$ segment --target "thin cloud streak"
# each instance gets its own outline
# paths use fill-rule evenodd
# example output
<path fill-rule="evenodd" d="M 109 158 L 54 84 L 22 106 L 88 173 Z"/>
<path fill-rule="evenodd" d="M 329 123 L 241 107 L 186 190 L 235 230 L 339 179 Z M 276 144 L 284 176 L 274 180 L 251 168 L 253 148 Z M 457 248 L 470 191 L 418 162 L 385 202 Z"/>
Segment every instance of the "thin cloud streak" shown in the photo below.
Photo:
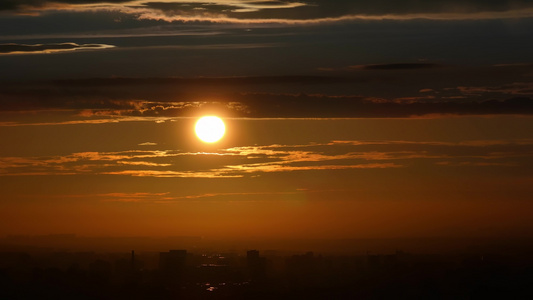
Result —
<path fill-rule="evenodd" d="M 116 50 L 125 51 L 136 51 L 141 49 L 146 50 L 150 49 L 167 50 L 171 49 L 192 50 L 220 50 L 243 49 L 271 48 L 282 47 L 286 44 L 280 43 L 248 43 L 250 44 L 242 43 L 235 43 L 231 44 L 218 44 L 196 45 L 169 45 L 147 46 L 125 47 Z"/>
<path fill-rule="evenodd" d="M 134 193 L 113 193 L 86 195 L 69 195 L 64 197 L 69 197 L 99 199 L 99 201 L 108 202 L 139 203 L 150 203 L 161 204 L 187 201 L 210 200 L 216 200 L 216 198 L 224 198 L 231 197 L 231 201 L 254 201 L 258 200 L 249 200 L 249 197 L 260 196 L 298 195 L 306 194 L 340 192 L 345 192 L 348 190 L 330 189 L 317 190 L 307 189 L 298 189 L 294 191 L 288 191 L 274 192 L 270 191 L 246 192 L 215 192 L 198 194 L 180 195 L 174 195 L 169 192 L 155 193 L 138 192 Z"/>
<path fill-rule="evenodd" d="M 360 21 L 398 21 L 421 20 L 446 21 L 483 20 L 514 19 L 533 18 L 533 8 L 526 9 L 498 12 L 481 12 L 465 14 L 463 13 L 420 13 L 400 15 L 393 14 L 377 15 L 346 15 L 338 17 L 328 17 L 312 19 L 278 19 L 274 18 L 262 19 L 241 19 L 222 16 L 216 17 L 194 16 L 170 16 L 150 10 L 120 10 L 123 12 L 138 15 L 139 20 L 154 20 L 170 22 L 182 22 L 186 23 L 201 22 L 212 23 L 235 24 L 271 24 L 294 25 L 317 25 L 331 23 L 353 22 Z"/>
<path fill-rule="evenodd" d="M 533 82 L 514 82 L 509 84 L 498 86 L 461 86 L 457 87 L 457 90 L 466 95 L 479 95 L 487 93 L 497 93 L 513 95 L 533 95 Z"/>
<path fill-rule="evenodd" d="M 58 121 L 42 122 L 35 123 L 23 122 L 0 122 L 0 126 L 8 127 L 29 126 L 53 126 L 68 125 L 91 124 L 105 124 L 109 123 L 130 122 L 142 122 L 146 121 L 159 123 L 169 121 L 176 119 L 177 118 L 165 117 L 127 117 L 115 116 L 112 118 L 98 119 L 82 120 L 68 121 L 64 121 L 56 122 Z"/>
<path fill-rule="evenodd" d="M 142 28 L 145 30 L 126 29 L 112 33 L 100 32 L 92 33 L 58 34 L 30 34 L 8 35 L 1 35 L 0 40 L 38 40 L 60 39 L 64 40 L 81 39 L 95 39 L 126 38 L 159 37 L 170 37 L 193 36 L 213 36 L 227 34 L 223 31 L 205 30 L 184 30 L 179 28 L 164 30 L 161 26 L 154 28 Z"/>
<path fill-rule="evenodd" d="M 210 179 L 219 178 L 240 178 L 245 176 L 243 175 L 233 175 L 225 174 L 225 172 L 219 172 L 216 170 L 210 170 L 205 172 L 199 171 L 188 171 L 184 172 L 176 171 L 167 171 L 145 170 L 127 170 L 123 171 L 102 172 L 101 174 L 109 175 L 124 175 L 138 177 L 146 177 L 169 178 L 212 178 Z"/>
<path fill-rule="evenodd" d="M 239 178 L 252 175 L 283 172 L 364 169 L 375 169 L 407 167 L 413 160 L 436 165 L 444 165 L 446 161 L 459 166 L 521 166 L 520 161 L 533 157 L 533 140 L 525 139 L 504 141 L 500 140 L 451 142 L 413 141 L 333 141 L 328 143 L 299 145 L 270 145 L 227 148 L 214 153 L 200 152 L 184 152 L 176 150 L 133 150 L 117 152 L 82 152 L 64 156 L 32 157 L 0 157 L 0 176 L 100 174 L 151 177 L 212 178 Z M 209 164 L 196 164 L 197 168 L 183 167 L 179 158 L 188 159 L 196 158 L 203 162 L 203 157 L 211 157 Z"/>
<path fill-rule="evenodd" d="M 454 162 L 445 161 L 441 162 L 437 162 L 436 165 L 444 166 L 457 167 L 471 166 L 474 167 L 492 167 L 496 166 L 501 167 L 514 167 L 519 166 L 515 163 L 507 163 L 487 162 Z"/>
<path fill-rule="evenodd" d="M 100 50 L 114 48 L 114 45 L 98 44 L 84 44 L 70 43 L 48 44 L 35 44 L 31 45 L 27 44 L 21 44 L 10 43 L 6 44 L 0 44 L 0 55 L 12 55 L 35 54 L 45 54 L 60 53 L 84 50 Z"/>

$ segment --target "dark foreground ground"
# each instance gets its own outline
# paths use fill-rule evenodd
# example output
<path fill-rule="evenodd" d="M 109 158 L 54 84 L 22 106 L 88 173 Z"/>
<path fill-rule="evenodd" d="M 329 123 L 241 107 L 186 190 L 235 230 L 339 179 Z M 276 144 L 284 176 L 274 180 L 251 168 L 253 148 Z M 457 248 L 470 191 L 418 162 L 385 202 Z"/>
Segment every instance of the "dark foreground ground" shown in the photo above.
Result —
<path fill-rule="evenodd" d="M 226 252 L 173 250 L 165 252 L 117 253 L 50 251 L 31 253 L 16 251 L 0 251 L 0 299 L 489 299 L 533 299 L 533 260 L 527 253 L 518 255 L 506 254 L 461 253 L 435 254 L 413 254 L 400 251 L 376 254 L 371 253 L 350 255 L 320 254 L 310 252 L 294 253 L 271 251 Z"/>

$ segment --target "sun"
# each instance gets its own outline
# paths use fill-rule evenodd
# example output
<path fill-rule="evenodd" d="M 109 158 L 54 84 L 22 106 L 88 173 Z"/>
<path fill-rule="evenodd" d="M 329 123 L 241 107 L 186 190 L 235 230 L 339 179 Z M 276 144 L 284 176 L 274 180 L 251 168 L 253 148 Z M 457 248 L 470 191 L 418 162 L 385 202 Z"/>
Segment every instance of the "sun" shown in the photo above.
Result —
<path fill-rule="evenodd" d="M 224 136 L 225 130 L 225 125 L 223 121 L 219 117 L 213 116 L 204 116 L 197 121 L 195 127 L 195 131 L 198 138 L 204 142 L 209 143 L 213 143 L 218 141 Z"/>

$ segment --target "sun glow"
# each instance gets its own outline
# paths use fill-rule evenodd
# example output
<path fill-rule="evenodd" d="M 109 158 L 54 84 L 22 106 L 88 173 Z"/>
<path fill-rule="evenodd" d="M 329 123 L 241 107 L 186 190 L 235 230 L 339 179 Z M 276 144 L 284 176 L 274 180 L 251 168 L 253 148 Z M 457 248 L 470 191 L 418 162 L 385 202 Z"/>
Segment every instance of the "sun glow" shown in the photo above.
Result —
<path fill-rule="evenodd" d="M 219 118 L 215 116 L 206 116 L 201 118 L 196 122 L 195 129 L 196 134 L 198 138 L 204 142 L 208 143 L 212 143 L 216 142 L 221 139 L 224 135 L 225 131 L 225 125 L 223 121 Z"/>

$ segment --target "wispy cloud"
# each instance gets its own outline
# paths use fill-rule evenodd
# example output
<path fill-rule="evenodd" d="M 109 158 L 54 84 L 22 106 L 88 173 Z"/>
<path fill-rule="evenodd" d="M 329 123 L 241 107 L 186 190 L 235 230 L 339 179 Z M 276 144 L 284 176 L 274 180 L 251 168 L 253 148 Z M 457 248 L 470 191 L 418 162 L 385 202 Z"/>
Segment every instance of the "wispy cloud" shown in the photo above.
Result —
<path fill-rule="evenodd" d="M 112 48 L 116 47 L 112 45 L 100 44 L 82 44 L 70 43 L 48 44 L 32 44 L 34 45 L 22 44 L 9 43 L 7 44 L 0 44 L 0 55 L 10 55 L 33 54 L 47 54 L 56 53 L 69 52 L 77 50 L 99 50 Z"/>
<path fill-rule="evenodd" d="M 335 170 L 377 169 L 409 167 L 414 160 L 432 165 L 481 166 L 510 166 L 520 167 L 533 156 L 533 140 L 489 140 L 487 141 L 442 142 L 422 141 L 334 141 L 322 144 L 290 145 L 271 145 L 236 147 L 220 150 L 214 153 L 196 152 L 187 152 L 175 150 L 135 150 L 116 152 L 81 152 L 63 156 L 35 157 L 0 157 L 0 176 L 47 175 L 103 174 L 148 177 L 215 178 L 236 178 L 271 173 Z M 179 162 L 186 158 L 190 163 L 185 166 Z M 209 163 L 205 163 L 205 157 L 210 157 Z"/>
<path fill-rule="evenodd" d="M 476 167 L 491 167 L 495 166 L 502 167 L 515 167 L 518 165 L 515 163 L 510 163 L 490 162 L 456 162 L 444 161 L 442 162 L 437 162 L 436 164 L 438 165 L 454 167 L 469 167 L 467 166 Z"/>
<path fill-rule="evenodd" d="M 89 195 L 89 197 L 99 199 L 105 202 L 151 202 L 164 201 L 171 198 L 168 192 L 160 193 L 148 193 L 144 192 L 130 193 L 120 193 L 111 193 L 101 194 Z M 87 197 L 87 195 L 83 195 L 83 197 Z"/>
<path fill-rule="evenodd" d="M 159 163 L 140 161 L 117 161 L 118 164 L 130 165 L 135 166 L 141 166 L 160 167 L 167 167 L 172 165 L 173 164 L 165 163 Z"/>
<path fill-rule="evenodd" d="M 233 201 L 256 201 L 257 197 L 264 196 L 291 195 L 297 195 L 319 193 L 327 193 L 343 191 L 346 190 L 333 190 L 311 189 L 297 189 L 292 191 L 282 191 L 278 192 L 270 191 L 244 192 L 215 192 L 195 194 L 178 195 L 174 193 L 167 192 L 157 193 L 135 192 L 121 192 L 100 194 L 80 195 L 68 195 L 68 197 L 80 197 L 94 199 L 105 202 L 141 203 L 149 203 L 162 204 L 186 201 L 196 201 L 217 200 L 221 199 Z"/>
<path fill-rule="evenodd" d="M 473 95 L 490 94 L 488 93 L 497 94 L 522 95 L 533 95 L 533 82 L 516 82 L 512 83 L 498 86 L 462 86 L 456 87 L 460 92 L 467 95 Z"/>
<path fill-rule="evenodd" d="M 20 14 L 37 15 L 45 11 L 117 11 L 135 16 L 140 19 L 162 20 L 166 21 L 253 24 L 261 23 L 288 24 L 300 25 L 363 20 L 404 20 L 421 19 L 444 20 L 487 19 L 523 18 L 533 17 L 533 7 L 529 1 L 513 1 L 507 0 L 485 1 L 476 0 L 454 1 L 434 1 L 418 2 L 385 0 L 378 2 L 366 0 L 357 2 L 344 0 L 337 1 L 317 0 L 312 3 L 301 1 L 245 1 L 233 0 L 193 1 L 189 0 L 135 1 L 97 1 L 91 2 L 68 0 L 57 0 L 53 1 L 39 0 L 6 0 L 0 6 L 0 10 L 11 11 Z"/>
<path fill-rule="evenodd" d="M 464 13 L 450 12 L 431 13 L 385 14 L 377 15 L 355 14 L 351 14 L 332 17 L 318 17 L 305 19 L 289 18 L 245 18 L 233 17 L 223 14 L 170 14 L 166 12 L 155 11 L 151 9 L 121 9 L 122 12 L 137 15 L 140 20 L 156 20 L 170 22 L 200 22 L 213 23 L 236 24 L 271 24 L 294 25 L 315 25 L 333 23 L 364 21 L 374 21 L 395 20 L 402 21 L 423 19 L 428 20 L 442 21 L 479 20 L 512 19 L 530 18 L 533 17 L 533 9 L 531 8 L 498 12 L 493 11 L 487 12 Z"/>
<path fill-rule="evenodd" d="M 222 172 L 218 170 L 198 171 L 173 171 L 169 170 L 165 171 L 151 170 L 124 170 L 122 171 L 116 171 L 104 172 L 101 174 L 114 175 L 123 175 L 139 177 L 147 177 L 170 178 L 240 178 L 245 176 L 239 174 L 230 174 L 227 172 Z"/>

